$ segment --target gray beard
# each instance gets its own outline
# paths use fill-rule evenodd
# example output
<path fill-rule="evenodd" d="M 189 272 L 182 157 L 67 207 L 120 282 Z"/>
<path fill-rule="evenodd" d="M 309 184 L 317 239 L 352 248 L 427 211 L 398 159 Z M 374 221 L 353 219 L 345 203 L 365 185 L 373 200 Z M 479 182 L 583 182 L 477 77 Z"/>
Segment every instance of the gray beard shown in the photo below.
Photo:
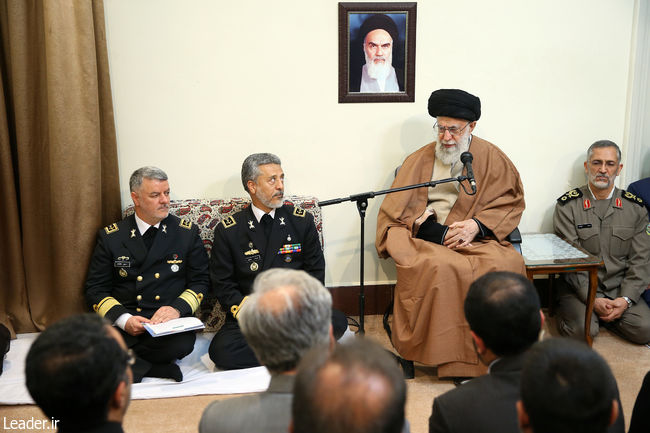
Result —
<path fill-rule="evenodd" d="M 456 141 L 457 145 L 454 149 L 448 150 L 444 147 L 441 142 L 440 136 L 437 137 L 436 142 L 436 157 L 445 165 L 451 165 L 459 161 L 461 153 L 466 152 L 469 148 L 471 135 L 469 133 L 465 133 L 460 137 Z"/>

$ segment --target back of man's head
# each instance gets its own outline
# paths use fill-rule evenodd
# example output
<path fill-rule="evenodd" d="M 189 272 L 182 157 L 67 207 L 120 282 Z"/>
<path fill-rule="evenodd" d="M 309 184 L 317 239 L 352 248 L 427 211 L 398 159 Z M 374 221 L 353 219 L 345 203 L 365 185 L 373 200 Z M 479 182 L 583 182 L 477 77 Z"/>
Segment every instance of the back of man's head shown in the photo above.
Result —
<path fill-rule="evenodd" d="M 512 356 L 523 352 L 537 341 L 541 329 L 540 302 L 536 290 L 530 281 L 521 275 L 509 272 L 492 272 L 482 276 L 471 284 L 464 305 L 465 315 L 472 331 L 483 340 L 486 346 L 498 356 Z"/>
<path fill-rule="evenodd" d="M 89 313 L 64 319 L 52 325 L 41 334 L 32 345 L 27 355 L 25 370 L 27 387 L 33 399 L 47 416 L 59 421 L 59 426 L 73 426 L 85 428 L 100 424 L 106 421 L 111 397 L 122 380 L 128 383 L 127 375 L 128 355 L 115 338 L 111 337 L 108 323 L 98 315 Z"/>
<path fill-rule="evenodd" d="M 563 338 L 553 338 L 536 344 L 527 355 L 523 368 L 520 387 L 521 400 L 518 404 L 520 424 L 527 431 L 538 433 L 605 433 L 609 425 L 615 420 L 618 413 L 617 388 L 615 379 L 605 360 L 585 344 L 579 341 Z"/>
<path fill-rule="evenodd" d="M 239 314 L 239 322 L 242 332 L 261 364 L 265 366 L 273 373 L 281 373 L 295 369 L 303 356 L 308 350 L 316 346 L 328 343 L 330 335 L 332 299 L 329 292 L 320 281 L 301 270 L 275 268 L 262 273 L 255 279 L 254 292 L 243 305 Z"/>
<path fill-rule="evenodd" d="M 352 342 L 338 345 L 332 353 L 322 348 L 313 350 L 305 356 L 301 362 L 296 379 L 292 406 L 293 426 L 293 433 L 400 433 L 404 424 L 404 409 L 406 397 L 406 387 L 402 373 L 393 357 L 385 350 L 369 339 L 356 339 Z"/>

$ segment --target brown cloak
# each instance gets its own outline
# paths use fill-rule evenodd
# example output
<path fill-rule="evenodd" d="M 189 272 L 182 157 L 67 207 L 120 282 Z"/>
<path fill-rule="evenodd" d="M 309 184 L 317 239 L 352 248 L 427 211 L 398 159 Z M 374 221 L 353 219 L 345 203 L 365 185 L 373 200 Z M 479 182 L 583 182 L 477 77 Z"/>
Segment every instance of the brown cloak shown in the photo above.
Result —
<path fill-rule="evenodd" d="M 506 270 L 526 274 L 523 259 L 505 238 L 517 227 L 525 207 L 523 187 L 517 170 L 504 153 L 493 144 L 474 136 L 469 147 L 474 157 L 473 166 L 478 192 L 471 197 L 461 188 L 458 198 L 444 224 L 449 225 L 453 222 L 476 218 L 494 233 L 494 237 L 475 239 L 469 247 L 452 250 L 444 246 L 412 237 L 412 224 L 424 212 L 427 205 L 427 187 L 387 194 L 378 213 L 376 247 L 380 258 L 392 257 L 397 267 L 397 284 L 395 290 L 392 343 L 404 358 L 431 365 L 438 365 L 438 377 L 475 376 L 485 373 L 485 367 L 479 364 L 467 323 L 464 318 L 463 303 L 470 284 L 481 275 L 494 270 Z M 421 148 L 406 158 L 392 186 L 396 187 L 426 182 L 431 179 L 435 155 L 435 141 Z"/>

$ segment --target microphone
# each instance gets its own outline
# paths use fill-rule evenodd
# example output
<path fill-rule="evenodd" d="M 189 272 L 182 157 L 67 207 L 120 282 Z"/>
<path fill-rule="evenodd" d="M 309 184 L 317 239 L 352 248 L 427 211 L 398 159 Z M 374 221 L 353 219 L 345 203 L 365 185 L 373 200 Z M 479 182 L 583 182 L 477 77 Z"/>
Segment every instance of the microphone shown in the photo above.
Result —
<path fill-rule="evenodd" d="M 473 155 L 469 152 L 463 152 L 460 156 L 460 160 L 464 165 L 466 169 L 467 177 L 472 189 L 472 193 L 476 193 L 477 189 L 472 167 Z"/>

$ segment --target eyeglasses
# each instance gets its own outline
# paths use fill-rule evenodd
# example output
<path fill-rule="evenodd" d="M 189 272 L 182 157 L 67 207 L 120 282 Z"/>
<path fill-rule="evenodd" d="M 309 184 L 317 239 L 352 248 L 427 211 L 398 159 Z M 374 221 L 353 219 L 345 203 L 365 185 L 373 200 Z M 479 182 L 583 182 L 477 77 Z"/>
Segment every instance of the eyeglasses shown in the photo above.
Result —
<path fill-rule="evenodd" d="M 436 121 L 436 123 L 433 127 L 439 135 L 444 135 L 446 131 L 447 132 L 448 132 L 453 136 L 454 136 L 458 137 L 462 132 L 471 122 L 468 122 L 466 125 L 459 129 L 459 128 L 455 126 L 451 127 L 447 127 L 439 126 Z"/>
<path fill-rule="evenodd" d="M 132 349 L 128 349 L 126 353 L 127 353 L 127 364 L 128 366 L 132 366 L 135 364 L 136 360 L 136 356 L 133 350 Z"/>

